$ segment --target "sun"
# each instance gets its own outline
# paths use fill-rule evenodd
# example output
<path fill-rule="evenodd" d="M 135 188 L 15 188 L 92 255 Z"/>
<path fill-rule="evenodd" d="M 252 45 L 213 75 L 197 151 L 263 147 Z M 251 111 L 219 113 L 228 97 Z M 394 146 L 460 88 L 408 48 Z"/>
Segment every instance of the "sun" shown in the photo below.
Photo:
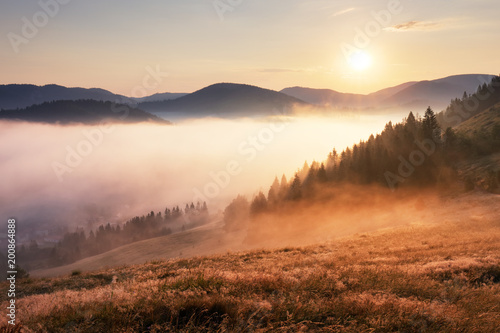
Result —
<path fill-rule="evenodd" d="M 362 51 L 358 51 L 352 54 L 351 54 L 348 61 L 350 66 L 355 70 L 358 71 L 362 71 L 367 69 L 371 66 L 372 62 L 372 58 L 371 57 L 368 53 Z"/>

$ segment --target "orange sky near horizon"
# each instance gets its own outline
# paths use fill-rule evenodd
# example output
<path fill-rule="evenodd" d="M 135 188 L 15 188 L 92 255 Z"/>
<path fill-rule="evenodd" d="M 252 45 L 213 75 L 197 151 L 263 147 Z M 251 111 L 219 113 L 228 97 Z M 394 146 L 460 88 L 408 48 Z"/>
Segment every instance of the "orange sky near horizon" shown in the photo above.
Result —
<path fill-rule="evenodd" d="M 288 1 L 236 1 L 218 0 L 187 2 L 152 0 L 144 2 L 111 0 L 103 3 L 96 0 L 83 1 L 44 0 L 40 2 L 2 4 L 0 28 L 6 38 L 0 39 L 0 84 L 23 83 L 42 85 L 51 83 L 74 87 L 97 87 L 128 96 L 140 97 L 140 92 L 149 95 L 160 92 L 191 92 L 217 82 L 245 83 L 276 90 L 292 86 L 333 89 L 341 92 L 368 93 L 409 81 L 428 80 L 459 74 L 498 74 L 500 70 L 499 45 L 500 22 L 496 17 L 500 4 L 492 0 L 473 1 L 457 0 L 453 2 L 424 0 L 417 2 L 407 0 L 367 1 L 292 0 Z M 352 53 L 360 52 L 369 59 L 369 65 L 360 66 L 352 61 Z M 163 73 L 157 80 L 145 79 L 153 68 Z"/>

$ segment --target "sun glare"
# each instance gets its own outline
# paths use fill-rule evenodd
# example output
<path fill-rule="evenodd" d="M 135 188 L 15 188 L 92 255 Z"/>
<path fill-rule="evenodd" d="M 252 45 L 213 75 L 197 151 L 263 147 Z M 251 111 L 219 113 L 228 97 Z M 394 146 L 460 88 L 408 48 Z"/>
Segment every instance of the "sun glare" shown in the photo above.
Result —
<path fill-rule="evenodd" d="M 362 71 L 367 69 L 371 66 L 372 62 L 372 59 L 370 55 L 364 52 L 360 51 L 353 53 L 349 58 L 349 64 L 354 70 L 358 71 Z"/>

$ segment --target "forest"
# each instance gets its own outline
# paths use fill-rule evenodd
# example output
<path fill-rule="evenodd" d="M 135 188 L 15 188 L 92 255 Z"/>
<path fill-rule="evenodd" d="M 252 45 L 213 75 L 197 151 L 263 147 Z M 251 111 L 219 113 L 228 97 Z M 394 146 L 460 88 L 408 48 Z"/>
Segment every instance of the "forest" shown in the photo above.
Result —
<path fill-rule="evenodd" d="M 440 190 L 461 190 L 468 191 L 478 188 L 491 192 L 498 193 L 500 180 L 500 169 L 493 164 L 480 172 L 466 172 L 457 167 L 461 163 L 467 162 L 500 152 L 500 123 L 494 123 L 485 130 L 464 131 L 448 126 L 451 120 L 457 125 L 486 110 L 500 101 L 500 77 L 496 76 L 489 84 L 479 86 L 477 92 L 471 95 L 464 93 L 463 99 L 454 99 L 446 110 L 437 114 L 429 106 L 422 117 L 411 112 L 402 122 L 396 124 L 388 123 L 380 134 L 372 135 L 365 141 L 361 141 L 339 153 L 334 149 L 329 153 L 325 161 L 306 163 L 288 180 L 284 174 L 280 179 L 276 178 L 267 192 L 261 191 L 249 202 L 244 196 L 238 196 L 226 208 L 224 212 L 225 230 L 238 230 L 246 227 L 249 221 L 256 220 L 260 214 L 273 214 L 278 215 L 290 210 L 298 203 L 313 202 L 324 199 L 325 191 L 331 193 L 348 185 L 359 186 L 377 186 L 393 191 L 403 188 L 410 189 L 434 188 Z"/>

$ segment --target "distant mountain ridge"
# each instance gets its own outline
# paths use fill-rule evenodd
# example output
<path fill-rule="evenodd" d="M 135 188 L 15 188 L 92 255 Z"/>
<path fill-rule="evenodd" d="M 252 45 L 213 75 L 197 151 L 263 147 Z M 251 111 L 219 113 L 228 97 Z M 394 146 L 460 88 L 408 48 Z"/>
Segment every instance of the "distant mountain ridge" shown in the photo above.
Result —
<path fill-rule="evenodd" d="M 456 75 L 434 80 L 416 81 L 408 82 L 392 87 L 387 88 L 370 94 L 357 94 L 343 93 L 328 89 L 317 89 L 298 87 L 286 88 L 280 91 L 292 97 L 299 98 L 311 104 L 341 108 L 346 107 L 355 108 L 378 107 L 399 107 L 403 106 L 419 108 L 424 108 L 430 105 L 436 110 L 440 110 L 449 105 L 451 99 L 461 96 L 464 92 L 471 93 L 475 92 L 478 86 L 490 81 L 495 75 L 468 74 L 463 75 Z"/>
<path fill-rule="evenodd" d="M 189 94 L 187 93 L 170 93 L 166 92 L 168 93 L 161 93 L 153 94 L 153 95 L 140 98 L 134 98 L 132 99 L 138 103 L 147 102 L 155 102 L 169 100 L 176 99 L 184 96 Z"/>
<path fill-rule="evenodd" d="M 33 105 L 41 104 L 45 102 L 49 102 L 63 100 L 86 100 L 107 101 L 130 105 L 135 105 L 140 102 L 159 101 L 174 99 L 187 95 L 187 93 L 157 93 L 152 95 L 139 98 L 131 97 L 113 93 L 107 90 L 99 88 L 90 88 L 68 87 L 52 84 L 41 86 L 30 84 L 11 84 L 7 85 L 0 85 L 0 110 L 23 108 Z"/>
<path fill-rule="evenodd" d="M 58 100 L 86 100 L 107 101 L 130 105 L 149 112 L 163 115 L 176 113 L 183 117 L 196 117 L 217 116 L 228 117 L 272 115 L 278 109 L 281 113 L 300 107 L 307 112 L 319 111 L 325 114 L 332 112 L 336 109 L 369 110 L 397 110 L 405 112 L 409 109 L 417 112 L 431 106 L 436 112 L 446 108 L 453 99 L 463 96 L 463 92 L 474 93 L 479 85 L 490 81 L 494 75 L 466 74 L 451 76 L 435 80 L 413 81 L 390 87 L 368 94 L 343 93 L 329 89 L 318 89 L 303 87 L 291 87 L 277 91 L 246 84 L 228 83 L 217 83 L 203 88 L 192 93 L 159 93 L 140 98 L 134 98 L 116 94 L 103 89 L 69 88 L 57 85 L 38 86 L 26 84 L 0 85 L 0 109 L 16 109 Z"/>
<path fill-rule="evenodd" d="M 383 100 L 416 83 L 417 82 L 408 82 L 397 86 L 386 88 L 368 95 L 348 93 L 343 93 L 329 89 L 318 89 L 302 87 L 296 87 L 286 88 L 280 91 L 281 92 L 300 99 L 308 103 L 320 106 L 333 106 L 359 108 L 362 107 L 373 107 L 375 103 L 378 103 Z"/>
<path fill-rule="evenodd" d="M 115 94 L 106 90 L 98 88 L 70 88 L 54 84 L 39 86 L 28 84 L 12 84 L 10 85 L 0 85 L 0 109 L 8 109 L 25 108 L 29 106 L 59 100 L 83 100 L 90 99 L 98 101 L 106 101 L 117 102 L 125 104 L 135 104 L 134 100 L 126 96 Z"/>
<path fill-rule="evenodd" d="M 77 100 L 75 101 L 62 101 L 46 102 L 41 104 L 33 105 L 23 109 L 9 110 L 4 110 L 0 111 L 0 119 L 15 120 L 34 122 L 60 124 L 81 124 L 92 125 L 104 122 L 119 123 L 132 123 L 149 122 L 161 124 L 169 124 L 169 122 L 139 109 L 122 104 L 118 104 L 107 101 L 83 100 Z"/>
<path fill-rule="evenodd" d="M 229 116 L 242 116 L 240 115 L 253 116 L 272 115 L 276 108 L 281 112 L 285 109 L 297 106 L 308 106 L 309 104 L 299 99 L 276 91 L 245 84 L 225 83 L 218 83 L 209 86 L 187 95 L 173 100 L 157 102 L 147 102 L 138 104 L 140 108 L 149 112 L 161 113 L 176 112 L 180 112 L 192 115 L 209 116 L 207 115 Z"/>

